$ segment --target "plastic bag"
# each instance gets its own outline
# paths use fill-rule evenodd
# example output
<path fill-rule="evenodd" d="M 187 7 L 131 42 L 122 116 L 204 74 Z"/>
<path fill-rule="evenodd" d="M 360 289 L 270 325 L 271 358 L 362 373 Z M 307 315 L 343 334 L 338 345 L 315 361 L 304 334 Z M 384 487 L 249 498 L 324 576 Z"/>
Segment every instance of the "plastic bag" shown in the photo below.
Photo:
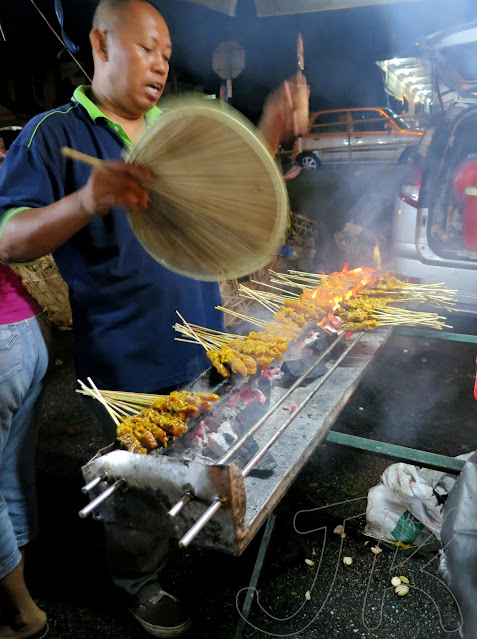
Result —
<path fill-rule="evenodd" d="M 419 545 L 428 539 L 431 532 L 439 541 L 442 524 L 442 505 L 439 498 L 445 496 L 449 493 L 456 481 L 457 477 L 445 473 L 398 462 L 387 468 L 381 476 L 382 483 L 369 490 L 368 497 L 365 534 L 382 540 Z M 457 457 L 464 460 L 468 459 L 472 453 Z"/>

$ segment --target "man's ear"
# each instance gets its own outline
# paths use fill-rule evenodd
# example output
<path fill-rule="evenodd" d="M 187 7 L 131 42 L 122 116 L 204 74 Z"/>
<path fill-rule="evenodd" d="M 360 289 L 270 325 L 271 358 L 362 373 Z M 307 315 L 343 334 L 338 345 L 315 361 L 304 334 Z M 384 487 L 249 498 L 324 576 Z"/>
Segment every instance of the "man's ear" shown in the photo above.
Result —
<path fill-rule="evenodd" d="M 91 45 L 93 52 L 93 54 L 103 61 L 108 61 L 107 44 L 107 33 L 99 29 L 93 29 L 89 35 Z"/>

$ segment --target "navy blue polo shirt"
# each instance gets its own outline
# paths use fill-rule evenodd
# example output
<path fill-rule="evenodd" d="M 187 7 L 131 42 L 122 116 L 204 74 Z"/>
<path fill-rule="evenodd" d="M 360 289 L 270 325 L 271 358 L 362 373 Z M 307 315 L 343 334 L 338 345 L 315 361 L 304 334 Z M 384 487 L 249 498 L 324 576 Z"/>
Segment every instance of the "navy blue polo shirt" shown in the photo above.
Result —
<path fill-rule="evenodd" d="M 189 279 L 169 271 L 156 262 L 141 246 L 130 229 L 124 209 L 115 207 L 104 217 L 99 216 L 53 253 L 62 276 L 68 284 L 73 317 L 77 374 L 84 382 L 89 375 L 99 388 L 146 392 L 192 380 L 210 365 L 202 346 L 175 341 L 174 323 L 179 320 L 176 309 L 188 322 L 222 330 L 222 314 L 214 308 L 220 301 L 218 285 Z M 71 103 L 35 117 L 26 126 L 9 150 L 0 172 L 0 235 L 8 219 L 24 208 L 40 208 L 51 204 L 86 185 L 91 169 L 88 165 L 62 157 L 61 148 L 67 146 L 98 158 L 116 160 L 121 158 L 125 145 L 131 146 L 131 142 L 120 126 L 107 119 L 88 97 L 88 87 L 79 87 L 75 92 Z M 161 113 L 155 106 L 145 117 L 149 124 Z"/>

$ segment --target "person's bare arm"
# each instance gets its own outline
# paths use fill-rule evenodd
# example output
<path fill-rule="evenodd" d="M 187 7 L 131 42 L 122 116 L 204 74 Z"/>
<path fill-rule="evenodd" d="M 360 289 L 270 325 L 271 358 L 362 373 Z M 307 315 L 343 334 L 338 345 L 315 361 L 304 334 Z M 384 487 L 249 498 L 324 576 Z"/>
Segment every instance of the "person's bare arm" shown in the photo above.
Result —
<path fill-rule="evenodd" d="M 33 260 L 50 253 L 66 242 L 70 237 L 90 223 L 96 215 L 106 215 L 112 205 L 134 208 L 146 208 L 149 202 L 149 195 L 140 182 L 150 179 L 150 173 L 147 169 L 119 162 L 105 162 L 102 166 L 93 170 L 86 185 L 77 191 L 46 207 L 24 210 L 12 216 L 5 225 L 0 241 L 0 260 L 4 262 L 23 262 Z"/>
<path fill-rule="evenodd" d="M 280 142 L 289 137 L 297 134 L 294 113 L 297 102 L 296 97 L 297 83 L 302 84 L 306 82 L 303 75 L 298 75 L 282 85 L 268 96 L 264 105 L 263 112 L 257 127 L 262 134 L 272 155 L 275 155 Z"/>

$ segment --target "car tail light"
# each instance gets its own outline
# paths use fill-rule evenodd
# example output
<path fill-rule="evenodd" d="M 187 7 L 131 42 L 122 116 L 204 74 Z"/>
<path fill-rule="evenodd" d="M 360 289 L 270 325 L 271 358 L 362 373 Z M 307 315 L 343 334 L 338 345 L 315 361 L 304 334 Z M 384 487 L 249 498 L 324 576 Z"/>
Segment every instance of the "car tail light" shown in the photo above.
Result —
<path fill-rule="evenodd" d="M 422 162 L 416 159 L 415 159 L 408 168 L 401 182 L 399 193 L 402 200 L 414 207 L 417 209 L 423 172 Z"/>

